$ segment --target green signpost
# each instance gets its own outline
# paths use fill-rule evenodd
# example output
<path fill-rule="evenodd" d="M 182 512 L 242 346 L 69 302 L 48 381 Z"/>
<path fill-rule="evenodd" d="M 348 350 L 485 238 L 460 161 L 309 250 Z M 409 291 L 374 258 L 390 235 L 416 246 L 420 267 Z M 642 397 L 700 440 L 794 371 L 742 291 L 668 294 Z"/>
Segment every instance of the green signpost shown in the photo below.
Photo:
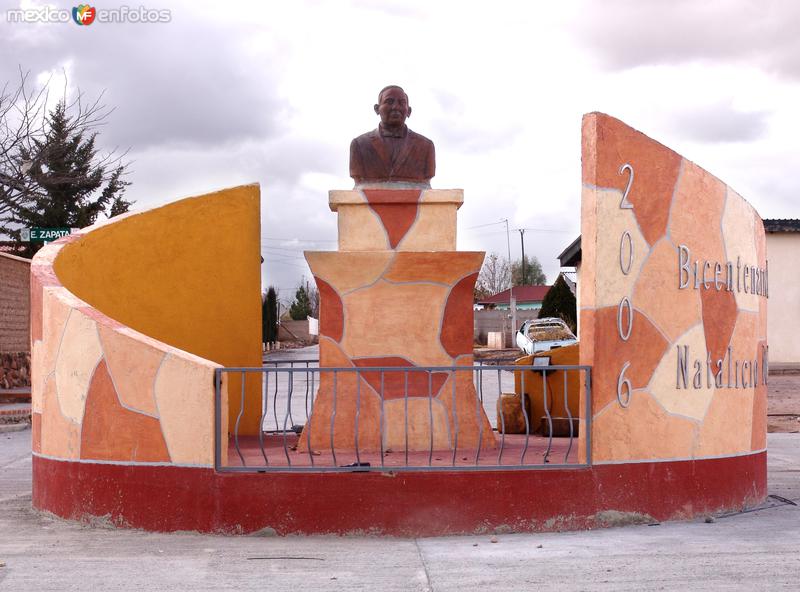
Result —
<path fill-rule="evenodd" d="M 71 228 L 30 228 L 30 242 L 50 242 L 67 235 L 71 233 Z"/>

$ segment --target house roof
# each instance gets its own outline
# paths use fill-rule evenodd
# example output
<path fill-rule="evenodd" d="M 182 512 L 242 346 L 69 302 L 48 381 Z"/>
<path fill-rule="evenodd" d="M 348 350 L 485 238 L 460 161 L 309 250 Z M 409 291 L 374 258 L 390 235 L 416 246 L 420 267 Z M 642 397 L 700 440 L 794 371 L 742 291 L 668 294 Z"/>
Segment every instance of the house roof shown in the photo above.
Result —
<path fill-rule="evenodd" d="M 0 253 L 7 255 L 13 256 L 20 257 L 24 251 L 24 247 L 12 241 L 0 241 Z"/>
<path fill-rule="evenodd" d="M 580 235 L 556 258 L 558 258 L 562 267 L 574 267 L 581 262 L 581 257 L 582 253 L 581 248 L 581 237 Z"/>
<path fill-rule="evenodd" d="M 763 221 L 765 232 L 770 233 L 800 233 L 800 219 L 764 219 Z M 581 262 L 581 257 L 582 253 L 581 246 L 581 235 L 557 256 L 562 267 L 572 267 Z"/>
<path fill-rule="evenodd" d="M 536 285 L 534 286 L 517 286 L 511 289 L 507 289 L 479 302 L 479 304 L 498 304 L 509 303 L 512 289 L 517 303 L 530 302 L 541 302 L 549 290 L 551 286 L 547 285 Z"/>
<path fill-rule="evenodd" d="M 18 261 L 30 265 L 32 260 L 26 258 L 20 257 L 0 250 L 0 257 L 7 259 Z"/>
<path fill-rule="evenodd" d="M 764 219 L 763 222 L 765 231 L 773 233 L 778 232 L 800 232 L 800 219 Z"/>

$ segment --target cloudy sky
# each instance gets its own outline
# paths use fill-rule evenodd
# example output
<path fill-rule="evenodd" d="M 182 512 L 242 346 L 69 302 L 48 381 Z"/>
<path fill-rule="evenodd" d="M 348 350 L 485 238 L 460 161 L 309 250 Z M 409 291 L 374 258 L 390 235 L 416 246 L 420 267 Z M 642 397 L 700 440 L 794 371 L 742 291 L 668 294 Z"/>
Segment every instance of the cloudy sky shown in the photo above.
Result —
<path fill-rule="evenodd" d="M 557 254 L 579 234 L 581 114 L 599 110 L 619 118 L 693 160 L 735 188 L 767 218 L 800 217 L 800 156 L 796 141 L 800 122 L 800 2 L 759 0 L 623 0 L 542 2 L 377 0 L 218 2 L 155 2 L 145 7 L 170 10 L 171 22 L 155 24 L 6 23 L 6 10 L 45 4 L 1 0 L 0 80 L 14 80 L 20 67 L 41 81 L 67 74 L 70 91 L 79 88 L 91 96 L 105 90 L 105 103 L 116 108 L 101 136 L 104 146 L 130 148 L 130 194 L 139 210 L 181 197 L 253 181 L 261 183 L 263 283 L 276 285 L 288 300 L 303 275 L 310 277 L 301 251 L 335 249 L 336 217 L 327 207 L 327 190 L 352 187 L 347 161 L 349 141 L 378 123 L 372 108 L 378 90 L 388 83 L 404 85 L 414 111 L 408 126 L 435 141 L 438 161 L 433 187 L 465 189 L 465 203 L 459 213 L 459 249 L 508 252 L 503 218 L 510 220 L 512 259 L 520 256 L 520 235 L 512 229 L 525 228 L 525 250 L 539 258 L 549 279 L 558 273 Z"/>

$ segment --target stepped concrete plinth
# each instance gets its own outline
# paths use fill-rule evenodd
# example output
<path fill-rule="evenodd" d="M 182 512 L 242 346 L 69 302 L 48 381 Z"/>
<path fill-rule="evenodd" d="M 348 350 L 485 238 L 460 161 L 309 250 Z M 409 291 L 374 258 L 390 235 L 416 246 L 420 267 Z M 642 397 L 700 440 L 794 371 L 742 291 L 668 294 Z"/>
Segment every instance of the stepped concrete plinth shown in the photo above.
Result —
<path fill-rule="evenodd" d="M 463 201 L 463 190 L 378 188 L 330 192 L 330 209 L 338 213 L 339 251 L 305 253 L 320 293 L 320 368 L 399 368 L 395 371 L 321 372 L 319 392 L 305 433 L 300 437 L 301 447 L 321 448 L 418 450 L 486 447 L 495 447 L 494 434 L 476 395 L 471 371 L 414 371 L 415 367 L 473 366 L 473 290 L 485 252 L 456 252 L 456 213 Z"/>

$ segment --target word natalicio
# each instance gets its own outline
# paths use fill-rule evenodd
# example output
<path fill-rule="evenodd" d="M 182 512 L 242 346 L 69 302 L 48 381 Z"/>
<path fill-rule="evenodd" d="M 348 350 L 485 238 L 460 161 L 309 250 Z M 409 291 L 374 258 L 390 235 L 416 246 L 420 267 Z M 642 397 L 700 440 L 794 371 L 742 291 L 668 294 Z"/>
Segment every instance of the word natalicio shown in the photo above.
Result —
<path fill-rule="evenodd" d="M 768 369 L 768 346 L 761 346 L 761 365 L 758 359 L 746 360 L 733 360 L 731 347 L 727 347 L 727 352 L 723 358 L 712 362 L 711 354 L 707 353 L 706 360 L 696 358 L 691 365 L 694 371 L 690 381 L 690 358 L 688 345 L 677 345 L 677 374 L 676 385 L 677 389 L 726 388 L 751 388 L 757 386 L 760 379 L 762 384 L 767 385 Z"/>

